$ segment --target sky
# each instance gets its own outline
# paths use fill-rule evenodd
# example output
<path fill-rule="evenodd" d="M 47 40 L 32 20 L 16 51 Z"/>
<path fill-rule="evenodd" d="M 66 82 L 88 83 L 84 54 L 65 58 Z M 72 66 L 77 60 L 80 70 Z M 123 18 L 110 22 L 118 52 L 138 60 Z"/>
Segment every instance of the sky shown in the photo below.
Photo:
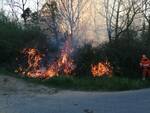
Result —
<path fill-rule="evenodd" d="M 5 1 L 10 1 L 8 0 L 0 0 L 0 9 L 2 9 L 2 6 L 4 10 L 8 12 L 10 12 L 10 8 L 8 4 L 9 3 Z M 36 0 L 28 0 L 27 4 L 26 5 L 26 9 L 28 7 L 32 9 L 34 12 L 36 9 Z M 40 7 L 41 7 L 45 0 L 40 0 L 43 2 L 40 3 Z M 21 11 L 17 8 L 15 9 L 19 12 Z M 18 1 L 18 2 L 22 0 L 15 0 L 13 1 Z"/>

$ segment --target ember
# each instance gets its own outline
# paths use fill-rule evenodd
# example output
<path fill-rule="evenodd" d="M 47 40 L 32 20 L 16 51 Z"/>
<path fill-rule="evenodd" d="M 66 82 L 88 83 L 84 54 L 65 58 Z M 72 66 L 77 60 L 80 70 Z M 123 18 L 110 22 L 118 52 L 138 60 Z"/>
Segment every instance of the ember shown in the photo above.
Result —
<path fill-rule="evenodd" d="M 112 75 L 112 68 L 109 62 L 101 62 L 96 65 L 92 65 L 92 69 L 91 70 L 93 77 L 100 77 L 107 76 L 111 77 Z"/>

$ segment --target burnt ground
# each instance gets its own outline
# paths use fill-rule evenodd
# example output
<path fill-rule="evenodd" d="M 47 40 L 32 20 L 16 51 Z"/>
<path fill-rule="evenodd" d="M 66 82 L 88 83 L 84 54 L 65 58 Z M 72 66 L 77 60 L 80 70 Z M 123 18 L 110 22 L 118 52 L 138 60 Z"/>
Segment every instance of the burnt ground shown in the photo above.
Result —
<path fill-rule="evenodd" d="M 53 88 L 48 88 L 44 86 L 25 82 L 26 81 L 16 79 L 12 77 L 4 76 L 0 76 L 0 113 L 150 113 L 150 89 L 147 89 L 135 91 L 113 92 L 92 92 L 70 91 L 63 91 L 65 90 L 58 91 L 57 89 Z"/>

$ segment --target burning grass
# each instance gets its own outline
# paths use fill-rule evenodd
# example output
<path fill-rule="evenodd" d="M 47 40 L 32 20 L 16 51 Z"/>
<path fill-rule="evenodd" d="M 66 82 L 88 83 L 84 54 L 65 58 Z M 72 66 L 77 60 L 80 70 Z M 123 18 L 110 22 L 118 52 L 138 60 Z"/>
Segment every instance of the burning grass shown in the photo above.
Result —
<path fill-rule="evenodd" d="M 106 76 L 112 77 L 113 72 L 113 68 L 112 67 L 108 61 L 104 62 L 100 62 L 96 65 L 92 65 L 91 71 L 94 78 L 95 77 L 102 77 L 108 75 Z"/>
<path fill-rule="evenodd" d="M 33 48 L 27 48 L 22 51 L 23 54 L 26 59 L 26 63 L 23 65 L 19 65 L 19 67 L 14 71 L 17 73 L 19 73 L 26 76 L 33 78 L 41 78 L 48 79 L 54 77 L 59 76 L 63 74 L 64 74 L 64 76 L 73 74 L 73 70 L 74 71 L 76 66 L 75 65 L 73 59 L 71 59 L 70 55 L 72 52 L 72 48 L 70 48 L 69 43 L 67 40 L 66 43 L 64 47 L 61 51 L 61 53 L 58 59 L 52 63 L 48 64 L 46 67 L 42 67 L 41 63 L 43 58 L 45 55 L 40 53 L 37 49 Z M 113 68 L 109 62 L 107 61 L 105 62 L 99 62 L 99 63 L 95 65 L 91 65 L 91 73 L 93 77 L 102 77 L 107 76 L 112 77 L 113 72 Z"/>
<path fill-rule="evenodd" d="M 67 76 L 73 73 L 74 69 L 75 69 L 75 65 L 73 60 L 72 60 L 70 56 L 73 50 L 70 44 L 70 40 L 68 38 L 68 41 L 67 39 L 63 48 L 60 53 L 59 58 L 57 60 L 50 63 L 48 61 L 48 65 L 44 66 L 42 66 L 42 63 L 41 63 L 45 55 L 41 54 L 37 49 L 33 48 L 27 48 L 22 51 L 22 53 L 24 56 L 26 60 L 25 64 L 21 65 L 17 66 L 19 67 L 14 71 L 17 73 L 19 73 L 26 76 L 33 78 L 43 78 L 47 79 L 64 74 L 66 76 Z"/>
<path fill-rule="evenodd" d="M 53 77 L 62 76 L 60 75 L 67 76 L 71 75 L 73 74 L 76 67 L 76 65 L 71 57 L 71 53 L 73 52 L 73 48 L 71 47 L 71 43 L 69 39 L 65 42 L 63 49 L 60 52 L 60 53 L 59 57 L 54 61 L 47 64 L 49 65 L 43 66 L 42 67 L 42 63 L 41 63 L 45 56 L 45 55 L 40 53 L 37 49 L 33 48 L 27 48 L 22 51 L 22 53 L 26 60 L 25 59 L 25 64 L 21 65 L 19 65 L 15 72 L 32 78 L 41 78 L 48 79 Z M 113 71 L 113 69 L 111 65 L 108 61 L 104 61 L 106 62 L 99 62 L 99 63 L 95 65 L 91 64 L 91 75 L 94 77 L 100 77 L 107 76 L 112 77 Z"/>
<path fill-rule="evenodd" d="M 91 76 L 87 77 L 77 76 L 72 76 L 75 68 L 76 67 L 74 63 L 73 59 L 71 59 L 70 55 L 73 51 L 67 40 L 64 47 L 61 51 L 59 56 L 57 60 L 51 63 L 44 68 L 40 64 L 44 55 L 42 54 L 37 50 L 33 48 L 24 49 L 23 53 L 27 59 L 27 66 L 21 66 L 15 71 L 22 75 L 25 75 L 21 77 L 28 81 L 43 84 L 52 87 L 67 89 L 79 90 L 94 91 L 100 90 L 101 91 L 120 91 L 125 90 L 138 89 L 150 87 L 150 83 L 149 80 L 143 81 L 140 79 L 132 79 L 121 77 L 112 76 L 113 74 L 113 68 L 109 62 L 108 61 L 100 62 L 96 63 L 98 64 L 91 64 Z"/>
<path fill-rule="evenodd" d="M 32 82 L 43 84 L 51 87 L 52 86 L 65 89 L 86 90 L 91 90 L 89 91 L 96 90 L 101 90 L 110 91 L 136 89 L 145 88 L 150 87 L 150 83 L 149 80 L 143 81 L 140 79 L 128 79 L 128 78 L 112 76 L 113 74 L 113 68 L 109 62 L 107 61 L 100 61 L 96 63 L 98 64 L 90 64 L 89 66 L 91 65 L 90 69 L 88 69 L 89 73 L 91 76 L 87 77 L 79 76 L 73 76 L 75 71 L 76 65 L 71 57 L 73 50 L 69 38 L 65 43 L 63 48 L 61 49 L 59 54 L 58 55 L 58 59 L 56 56 L 56 60 L 55 60 L 51 62 L 47 62 L 48 65 L 44 66 L 41 63 L 45 55 L 38 51 L 37 49 L 33 48 L 28 48 L 24 49 L 22 53 L 26 59 L 24 66 L 19 64 L 19 66 L 16 70 L 16 72 L 20 75 L 25 75 L 22 78 Z"/>

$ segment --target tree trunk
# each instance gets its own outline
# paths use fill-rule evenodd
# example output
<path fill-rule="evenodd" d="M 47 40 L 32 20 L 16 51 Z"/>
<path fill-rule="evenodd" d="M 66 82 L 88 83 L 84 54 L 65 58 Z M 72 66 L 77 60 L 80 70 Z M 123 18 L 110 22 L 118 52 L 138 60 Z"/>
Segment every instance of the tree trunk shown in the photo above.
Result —
<path fill-rule="evenodd" d="M 119 38 L 118 31 L 119 18 L 120 13 L 120 9 L 121 1 L 119 1 L 117 9 L 116 21 L 115 25 L 116 23 L 115 28 L 115 40 L 117 40 Z"/>
<path fill-rule="evenodd" d="M 111 31 L 109 29 L 107 30 L 108 34 L 109 41 L 111 44 L 112 40 Z"/>
<path fill-rule="evenodd" d="M 148 28 L 148 34 L 150 37 L 150 23 L 149 21 Z"/>

